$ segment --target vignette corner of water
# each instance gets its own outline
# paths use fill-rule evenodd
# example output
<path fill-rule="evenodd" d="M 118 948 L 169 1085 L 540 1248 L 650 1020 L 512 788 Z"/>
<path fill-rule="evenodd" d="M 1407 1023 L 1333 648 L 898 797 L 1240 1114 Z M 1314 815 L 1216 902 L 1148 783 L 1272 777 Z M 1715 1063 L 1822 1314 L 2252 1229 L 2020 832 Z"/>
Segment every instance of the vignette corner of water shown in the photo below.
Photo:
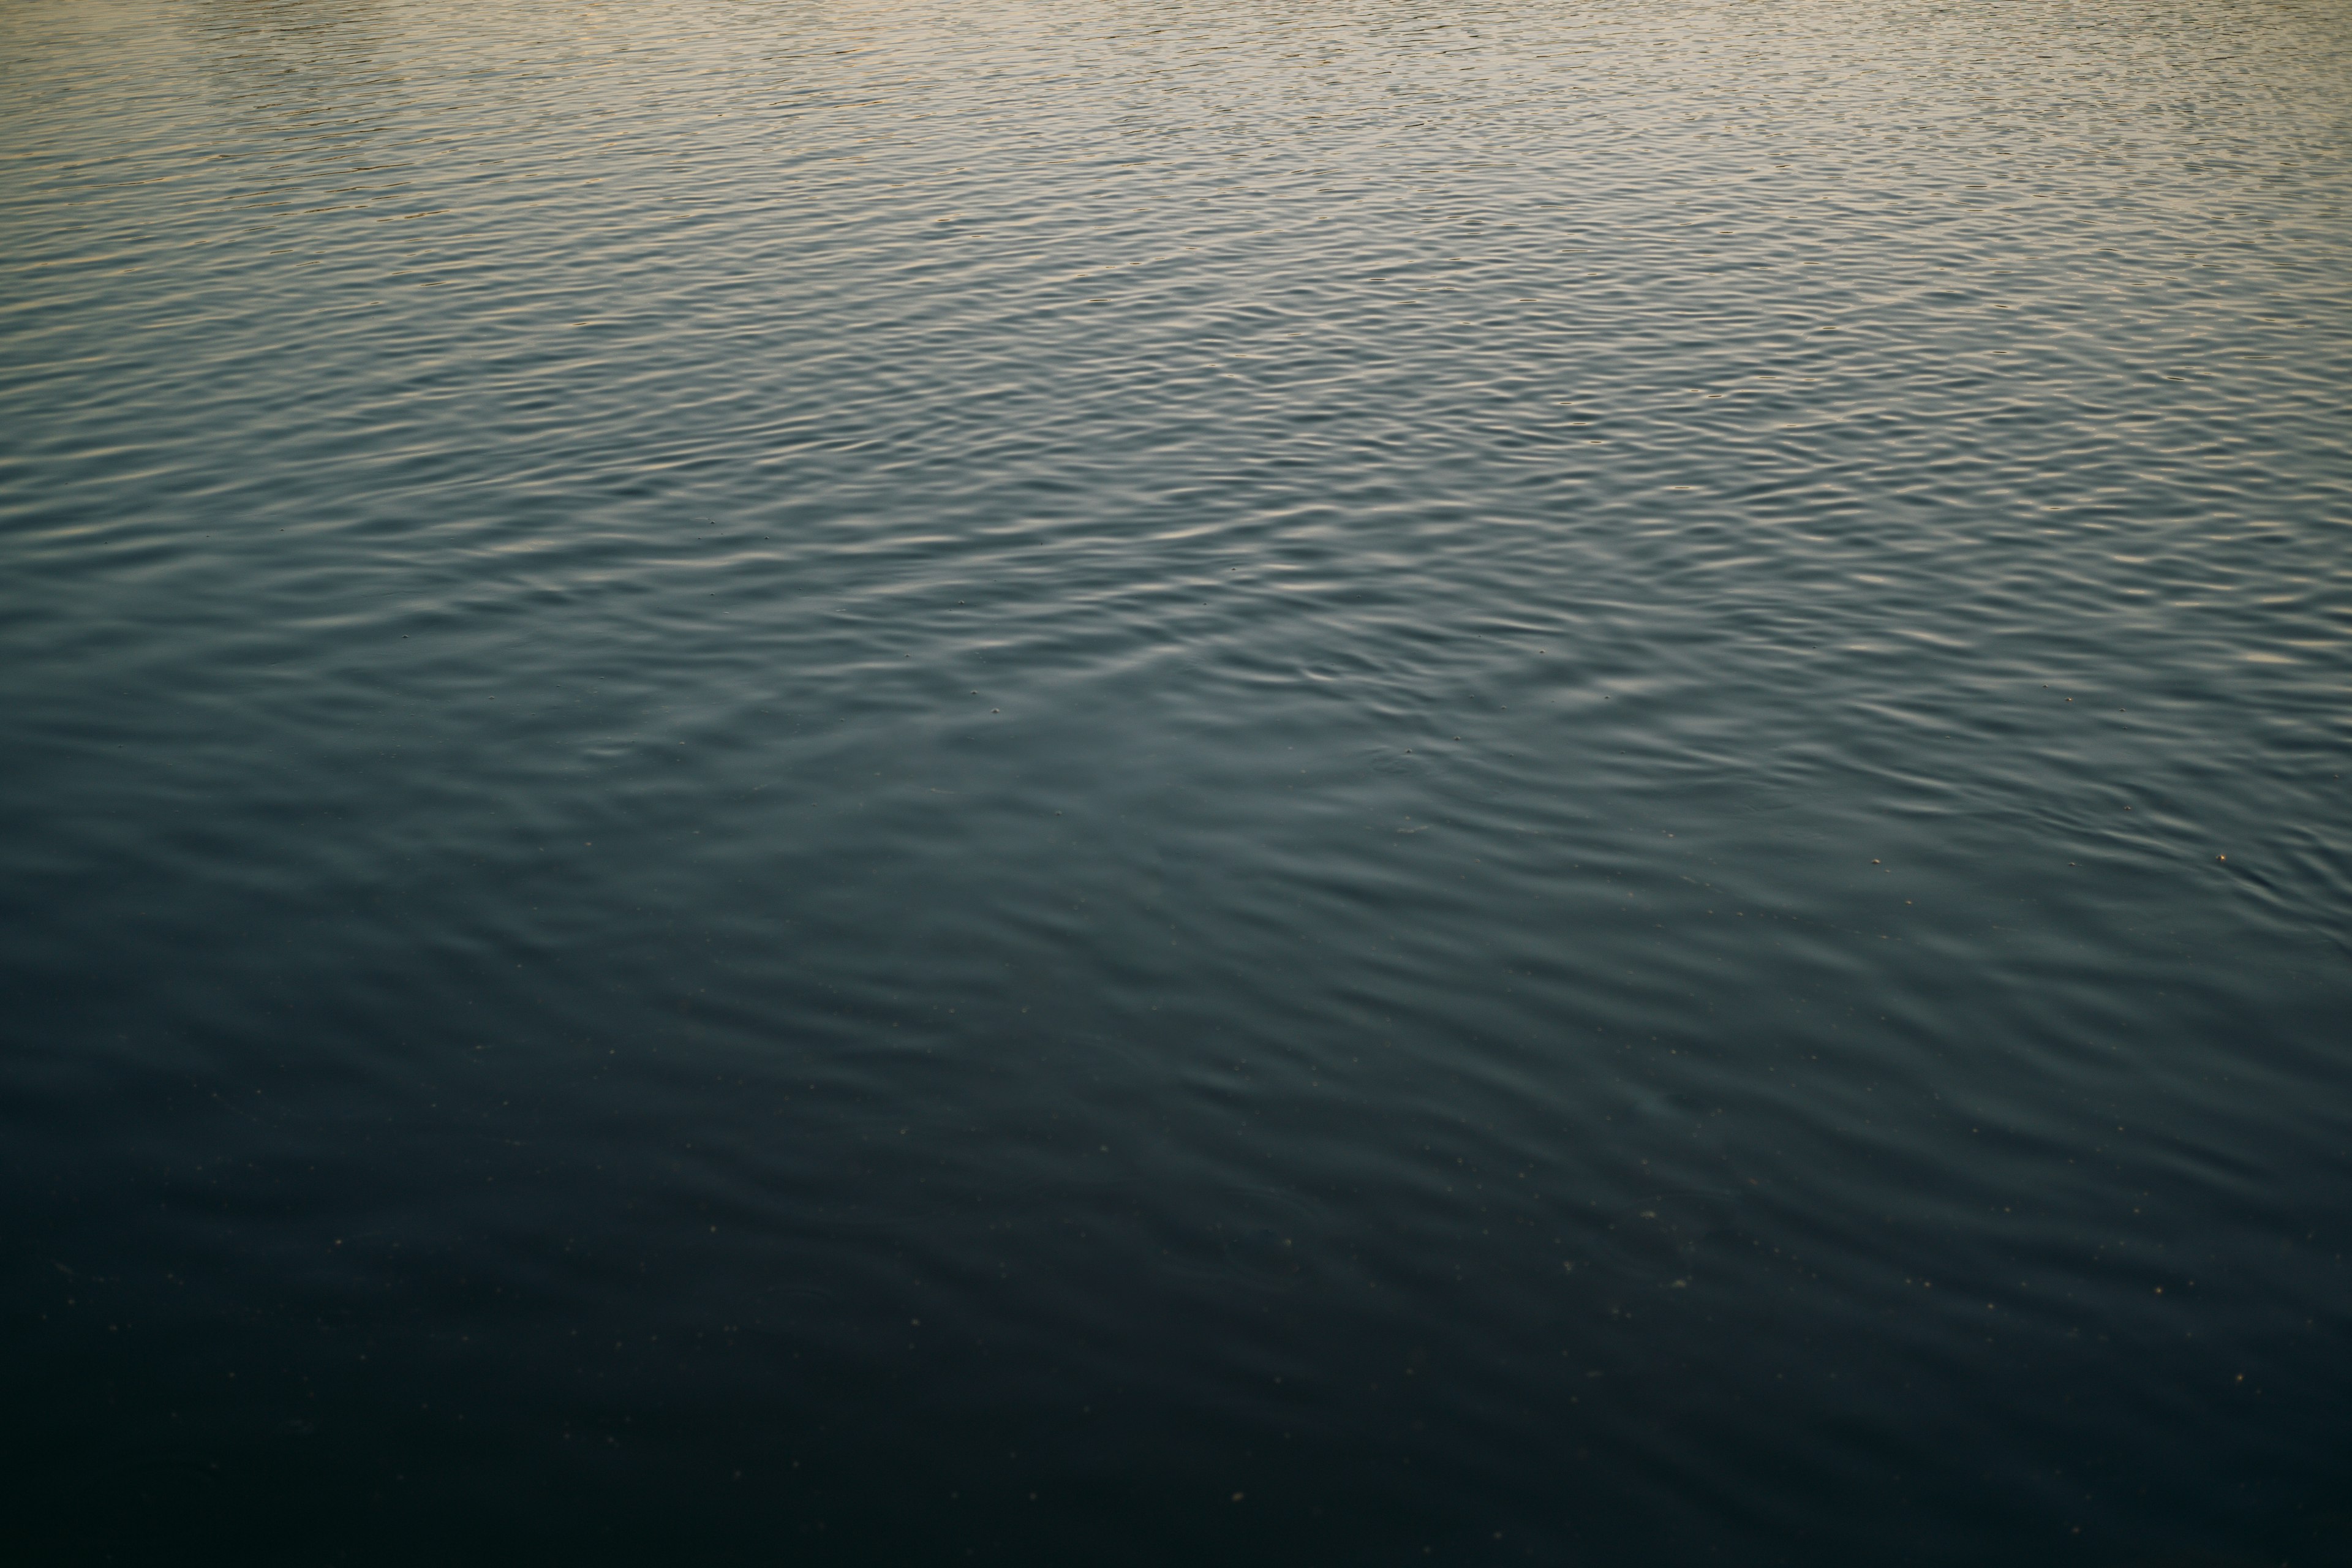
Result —
<path fill-rule="evenodd" d="M 12 0 L 0 10 L 0 1151 L 11 1562 L 2306 1565 L 2352 1563 L 2351 1083 L 2352 10 L 2331 0 Z"/>

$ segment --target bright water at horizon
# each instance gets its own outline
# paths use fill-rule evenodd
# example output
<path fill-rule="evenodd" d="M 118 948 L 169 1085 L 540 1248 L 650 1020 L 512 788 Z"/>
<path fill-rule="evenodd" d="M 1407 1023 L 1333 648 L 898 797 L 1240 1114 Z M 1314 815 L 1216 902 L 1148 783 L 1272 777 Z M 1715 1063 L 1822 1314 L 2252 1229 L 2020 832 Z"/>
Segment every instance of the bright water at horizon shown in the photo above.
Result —
<path fill-rule="evenodd" d="M 17 0 L 0 14 L 0 1230 L 11 1556 L 28 1562 L 2305 1563 L 2352 1561 L 2351 1186 L 2352 10 L 2289 0 L 1495 4 L 521 5 L 510 0 Z"/>

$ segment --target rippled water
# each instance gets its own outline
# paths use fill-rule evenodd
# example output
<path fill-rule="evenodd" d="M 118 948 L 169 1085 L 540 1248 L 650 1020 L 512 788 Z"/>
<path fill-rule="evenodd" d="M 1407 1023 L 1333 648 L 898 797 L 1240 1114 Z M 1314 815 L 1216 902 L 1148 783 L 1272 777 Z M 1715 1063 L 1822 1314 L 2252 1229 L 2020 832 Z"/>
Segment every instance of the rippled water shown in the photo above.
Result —
<path fill-rule="evenodd" d="M 524 5 L 509 0 L 17 0 L 0 14 L 1 1220 L 10 1535 L 30 1561 L 2277 1563 L 2350 1561 L 2352 837 L 2352 11 L 2289 0 L 1492 4 Z"/>

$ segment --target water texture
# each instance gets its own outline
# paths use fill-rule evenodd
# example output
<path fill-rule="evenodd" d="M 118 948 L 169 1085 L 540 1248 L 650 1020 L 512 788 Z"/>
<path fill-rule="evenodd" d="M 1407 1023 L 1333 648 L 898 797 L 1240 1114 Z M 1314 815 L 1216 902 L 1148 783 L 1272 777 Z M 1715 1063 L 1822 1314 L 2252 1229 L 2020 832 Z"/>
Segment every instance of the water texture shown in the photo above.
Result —
<path fill-rule="evenodd" d="M 2315 0 L 1035 3 L 15 0 L 0 12 L 0 1311 L 9 1555 L 29 1562 L 2306 1563 L 2352 1562 L 2352 10 Z"/>

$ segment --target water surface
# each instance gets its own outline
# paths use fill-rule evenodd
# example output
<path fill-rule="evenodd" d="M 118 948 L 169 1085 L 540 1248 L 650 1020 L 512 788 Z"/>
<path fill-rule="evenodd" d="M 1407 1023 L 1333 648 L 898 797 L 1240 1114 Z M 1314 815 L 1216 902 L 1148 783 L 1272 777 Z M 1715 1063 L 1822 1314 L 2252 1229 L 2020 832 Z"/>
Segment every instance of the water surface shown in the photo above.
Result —
<path fill-rule="evenodd" d="M 2288 0 L 1738 4 L 519 4 L 512 0 L 16 0 L 0 17 L 0 1235 L 11 1549 L 37 1561 L 2078 1563 L 2352 1561 L 2346 1193 L 2352 1192 L 2352 12 Z"/>

